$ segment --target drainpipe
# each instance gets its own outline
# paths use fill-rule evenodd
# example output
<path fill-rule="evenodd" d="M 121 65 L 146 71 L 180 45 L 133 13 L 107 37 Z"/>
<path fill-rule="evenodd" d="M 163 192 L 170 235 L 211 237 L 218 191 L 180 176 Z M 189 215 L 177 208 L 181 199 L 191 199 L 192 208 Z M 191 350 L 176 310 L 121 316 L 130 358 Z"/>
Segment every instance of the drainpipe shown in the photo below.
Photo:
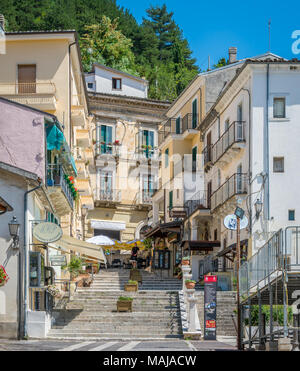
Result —
<path fill-rule="evenodd" d="M 38 180 L 40 184 L 36 187 L 24 193 L 24 252 L 23 250 L 24 258 L 24 323 L 23 334 L 25 338 L 27 335 L 27 310 L 28 298 L 27 294 L 28 278 L 28 249 L 29 245 L 27 239 L 29 234 L 28 231 L 28 213 L 29 215 L 28 206 L 28 195 L 38 189 L 42 188 L 42 183 Z M 19 283 L 20 290 L 22 290 L 20 285 Z M 21 264 L 20 266 L 20 271 L 21 269 Z M 21 274 L 20 277 L 21 279 Z"/>
<path fill-rule="evenodd" d="M 264 170 L 267 175 L 265 191 L 265 198 L 264 196 L 265 202 L 264 201 L 265 206 L 265 217 L 267 221 L 267 233 L 269 230 L 269 226 L 268 222 L 270 219 L 270 215 L 269 194 L 269 140 L 269 97 L 270 69 L 270 65 L 271 64 L 267 63 L 266 87 L 266 118 L 264 136 L 264 157 L 265 161 L 264 166 Z"/>
<path fill-rule="evenodd" d="M 250 239 L 252 235 L 252 183 L 251 181 L 252 177 L 252 157 L 251 159 L 252 151 L 251 153 L 252 139 L 251 133 L 252 127 L 251 104 L 251 94 L 249 89 L 243 88 L 242 90 L 246 91 L 248 94 L 249 100 L 248 98 L 249 108 L 249 117 L 248 144 L 249 151 L 248 156 L 248 162 L 249 170 L 248 168 L 249 188 L 249 206 L 250 204 L 249 213 L 249 223 Z"/>

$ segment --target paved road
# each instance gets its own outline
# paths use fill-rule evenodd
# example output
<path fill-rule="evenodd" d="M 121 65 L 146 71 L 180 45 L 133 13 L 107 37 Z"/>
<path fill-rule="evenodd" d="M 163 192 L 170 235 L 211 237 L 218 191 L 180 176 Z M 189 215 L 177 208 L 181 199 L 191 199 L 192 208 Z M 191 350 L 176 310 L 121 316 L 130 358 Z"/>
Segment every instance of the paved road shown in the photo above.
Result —
<path fill-rule="evenodd" d="M 172 341 L 168 340 L 164 341 L 129 341 L 125 342 L 115 341 L 104 341 L 100 342 L 88 341 L 83 342 L 67 341 L 43 340 L 13 341 L 0 340 L 0 351 L 146 351 L 148 352 L 163 351 L 222 351 L 226 350 L 231 351 L 236 349 L 232 342 L 214 341 L 210 342 L 204 341 L 183 341 L 185 340 Z"/>

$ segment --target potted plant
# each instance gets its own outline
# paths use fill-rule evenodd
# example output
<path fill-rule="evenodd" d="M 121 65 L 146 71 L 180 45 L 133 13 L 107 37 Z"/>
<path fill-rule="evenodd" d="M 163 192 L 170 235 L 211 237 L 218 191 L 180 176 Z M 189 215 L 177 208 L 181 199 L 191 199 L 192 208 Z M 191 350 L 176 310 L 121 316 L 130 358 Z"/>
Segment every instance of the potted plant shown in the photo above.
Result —
<path fill-rule="evenodd" d="M 138 290 L 138 281 L 129 280 L 127 284 L 125 284 L 125 288 L 124 286 L 126 292 L 137 292 Z"/>
<path fill-rule="evenodd" d="M 142 283 L 142 277 L 140 272 L 136 267 L 135 269 L 131 269 L 130 272 L 130 280 L 137 281 L 141 283 Z"/>
<path fill-rule="evenodd" d="M 128 311 L 132 312 L 132 308 L 133 298 L 127 297 L 119 297 L 119 298 L 117 302 L 117 311 L 120 312 L 128 312 Z"/>
<path fill-rule="evenodd" d="M 60 298 L 61 296 L 61 294 L 59 288 L 58 288 L 54 285 L 49 285 L 47 288 L 47 292 L 52 296 L 56 298 Z"/>
<path fill-rule="evenodd" d="M 0 287 L 5 285 L 7 282 L 9 278 L 4 267 L 1 264 L 0 267 Z"/>
<path fill-rule="evenodd" d="M 182 260 L 181 264 L 182 262 L 182 265 L 189 265 L 190 263 L 190 257 L 183 257 Z"/>
<path fill-rule="evenodd" d="M 192 280 L 185 280 L 185 284 L 187 289 L 194 289 L 196 284 L 196 281 Z"/>
<path fill-rule="evenodd" d="M 71 278 L 74 282 L 83 272 L 84 274 L 83 267 L 85 264 L 80 257 L 74 256 L 73 256 L 68 264 L 64 266 L 62 266 L 62 269 L 69 272 L 71 276 Z M 86 275 L 87 274 L 83 275 L 86 276 Z"/>

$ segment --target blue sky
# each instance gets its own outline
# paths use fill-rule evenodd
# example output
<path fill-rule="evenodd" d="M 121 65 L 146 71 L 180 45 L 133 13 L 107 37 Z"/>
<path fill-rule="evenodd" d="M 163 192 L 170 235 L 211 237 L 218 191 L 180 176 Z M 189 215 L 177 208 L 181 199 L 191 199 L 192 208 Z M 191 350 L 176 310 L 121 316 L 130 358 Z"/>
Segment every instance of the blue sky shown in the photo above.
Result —
<path fill-rule="evenodd" d="M 175 21 L 179 25 L 188 41 L 200 68 L 206 70 L 208 63 L 208 55 L 211 59 L 211 64 L 217 63 L 219 57 L 228 56 L 228 48 L 235 45 L 238 49 L 238 59 L 249 57 L 268 52 L 268 20 L 271 19 L 271 52 L 287 58 L 300 57 L 292 53 L 291 47 L 294 40 L 291 37 L 293 30 L 300 30 L 300 1 L 256 0 L 252 1 L 224 1 L 178 0 L 116 0 L 119 5 L 129 9 L 140 24 L 146 10 L 150 5 L 161 5 L 165 2 L 169 11 L 173 11 Z"/>

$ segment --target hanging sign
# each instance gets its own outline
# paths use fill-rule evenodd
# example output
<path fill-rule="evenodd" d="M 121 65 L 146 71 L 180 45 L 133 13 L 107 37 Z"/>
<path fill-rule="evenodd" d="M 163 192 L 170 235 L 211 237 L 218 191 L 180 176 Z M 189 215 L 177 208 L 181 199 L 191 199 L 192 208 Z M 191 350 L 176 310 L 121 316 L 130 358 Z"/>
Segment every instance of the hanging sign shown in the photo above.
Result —
<path fill-rule="evenodd" d="M 237 230 L 237 219 L 236 215 L 232 214 L 234 215 L 229 215 L 225 217 L 224 221 L 224 225 L 227 229 L 232 230 Z M 248 225 L 248 219 L 245 215 L 240 221 L 240 228 L 241 230 L 246 228 Z"/>
<path fill-rule="evenodd" d="M 217 286 L 217 282 L 218 276 L 204 276 L 204 340 L 216 340 L 216 330 L 217 326 L 216 321 L 216 316 L 217 302 L 216 298 Z"/>
<path fill-rule="evenodd" d="M 50 256 L 49 259 L 52 266 L 63 266 L 67 264 L 66 257 L 67 256 L 62 255 L 58 255 L 56 256 Z"/>
<path fill-rule="evenodd" d="M 52 243 L 57 241 L 62 237 L 63 233 L 62 229 L 57 224 L 49 222 L 43 222 L 34 226 L 33 231 L 33 236 L 39 241 L 43 243 Z"/>

